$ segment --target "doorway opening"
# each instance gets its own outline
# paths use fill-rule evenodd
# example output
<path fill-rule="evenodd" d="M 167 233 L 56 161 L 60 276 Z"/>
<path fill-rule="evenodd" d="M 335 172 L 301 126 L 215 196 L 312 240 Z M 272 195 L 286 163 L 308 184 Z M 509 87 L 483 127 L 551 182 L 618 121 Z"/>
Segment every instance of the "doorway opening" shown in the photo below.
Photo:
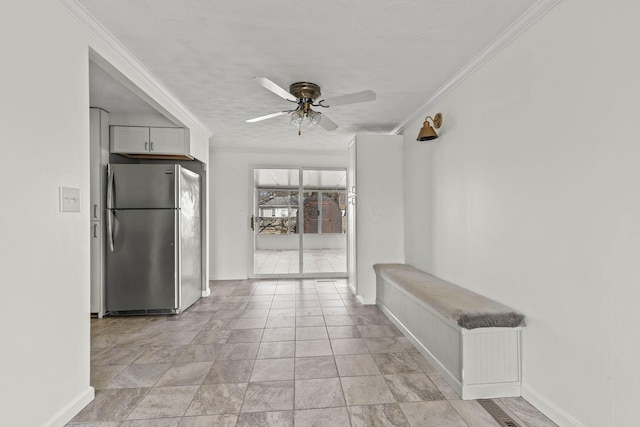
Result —
<path fill-rule="evenodd" d="M 252 242 L 252 277 L 347 277 L 347 229 L 346 212 L 347 206 L 346 169 L 300 168 L 257 168 L 252 170 L 253 193 Z"/>

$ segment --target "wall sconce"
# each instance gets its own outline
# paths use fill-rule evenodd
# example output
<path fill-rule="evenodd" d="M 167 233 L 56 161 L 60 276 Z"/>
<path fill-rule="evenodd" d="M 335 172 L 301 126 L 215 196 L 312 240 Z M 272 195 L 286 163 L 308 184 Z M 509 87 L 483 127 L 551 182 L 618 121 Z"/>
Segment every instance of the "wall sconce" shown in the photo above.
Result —
<path fill-rule="evenodd" d="M 438 136 L 434 129 L 434 126 L 437 130 L 441 126 L 442 122 L 442 117 L 441 113 L 437 113 L 432 119 L 431 115 L 426 117 L 422 127 L 417 138 L 417 141 L 429 141 L 437 138 Z M 428 122 L 429 118 L 433 124 L 433 128 Z"/>

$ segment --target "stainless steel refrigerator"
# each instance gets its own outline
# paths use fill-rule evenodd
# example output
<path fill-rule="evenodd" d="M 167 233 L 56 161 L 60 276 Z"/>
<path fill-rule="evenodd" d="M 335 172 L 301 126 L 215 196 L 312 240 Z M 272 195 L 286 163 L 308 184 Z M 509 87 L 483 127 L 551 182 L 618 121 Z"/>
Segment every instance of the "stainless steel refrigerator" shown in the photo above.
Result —
<path fill-rule="evenodd" d="M 187 308 L 201 297 L 201 251 L 200 176 L 178 165 L 146 164 L 109 164 L 107 171 L 107 231 L 106 284 L 105 288 L 106 312 L 113 315 L 169 313 L 179 313 Z"/>

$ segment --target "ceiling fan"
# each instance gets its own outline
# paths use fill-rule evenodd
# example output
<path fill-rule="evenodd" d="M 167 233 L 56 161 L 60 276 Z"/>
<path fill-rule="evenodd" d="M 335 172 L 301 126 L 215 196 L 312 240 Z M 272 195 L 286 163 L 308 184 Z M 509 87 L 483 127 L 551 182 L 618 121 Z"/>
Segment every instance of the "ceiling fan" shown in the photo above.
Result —
<path fill-rule="evenodd" d="M 288 91 L 284 89 L 269 79 L 262 77 L 254 77 L 254 81 L 263 87 L 290 102 L 297 104 L 295 108 L 290 109 L 247 120 L 245 122 L 252 123 L 269 119 L 291 113 L 290 122 L 298 127 L 298 135 L 301 135 L 300 128 L 301 124 L 307 119 L 308 126 L 312 127 L 319 124 L 323 128 L 328 131 L 333 131 L 339 126 L 331 120 L 325 115 L 312 109 L 311 107 L 321 107 L 326 108 L 349 104 L 372 101 L 376 99 L 376 94 L 372 90 L 368 90 L 316 101 L 321 95 L 320 86 L 314 83 L 306 82 L 299 82 L 291 84 Z"/>

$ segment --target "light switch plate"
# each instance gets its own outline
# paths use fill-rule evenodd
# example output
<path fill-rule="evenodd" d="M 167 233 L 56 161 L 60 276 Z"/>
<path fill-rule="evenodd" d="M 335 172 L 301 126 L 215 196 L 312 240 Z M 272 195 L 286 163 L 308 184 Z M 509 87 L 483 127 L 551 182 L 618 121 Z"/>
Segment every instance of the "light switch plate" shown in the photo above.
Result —
<path fill-rule="evenodd" d="M 60 212 L 80 212 L 80 189 L 76 188 L 60 187 Z"/>

